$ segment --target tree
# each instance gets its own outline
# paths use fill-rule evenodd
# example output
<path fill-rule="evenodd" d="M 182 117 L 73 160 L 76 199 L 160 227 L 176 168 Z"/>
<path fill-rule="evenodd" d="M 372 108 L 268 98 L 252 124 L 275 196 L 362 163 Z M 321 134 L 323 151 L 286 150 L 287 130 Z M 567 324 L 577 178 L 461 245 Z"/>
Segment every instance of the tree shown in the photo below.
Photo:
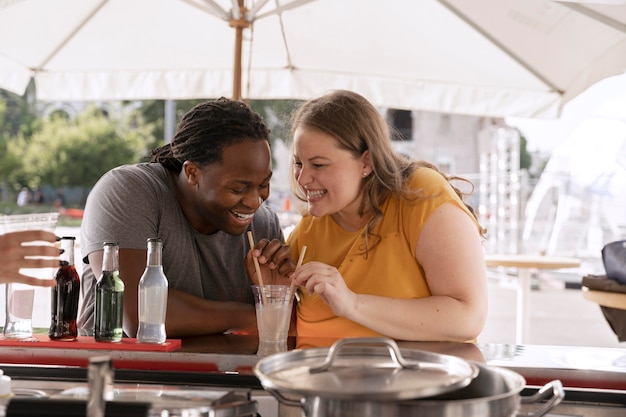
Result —
<path fill-rule="evenodd" d="M 21 97 L 4 90 L 0 90 L 0 187 L 2 191 L 2 199 L 8 198 L 8 189 L 18 190 L 21 186 L 23 178 L 16 174 L 22 166 L 22 161 L 8 150 L 8 146 L 10 142 L 16 135 L 21 133 L 28 135 L 38 125 L 38 121 L 31 110 L 25 97 Z M 15 181 L 8 181 L 12 177 Z"/>
<path fill-rule="evenodd" d="M 299 102 L 295 100 L 252 100 L 248 103 L 252 109 L 260 114 L 267 124 L 271 131 L 270 138 L 272 145 L 277 139 L 285 141 L 288 139 L 289 133 L 286 129 L 291 113 Z M 154 137 L 157 142 L 153 144 L 152 148 L 160 146 L 165 142 L 164 137 L 165 102 L 162 100 L 144 100 L 138 110 L 147 123 L 154 125 Z M 193 100 L 179 100 L 174 103 L 176 107 L 174 124 L 178 125 L 184 114 L 196 105 L 210 99 L 195 99 Z"/>
<path fill-rule="evenodd" d="M 147 144 L 154 142 L 152 126 L 144 123 L 138 114 L 131 112 L 125 120 L 113 121 L 93 106 L 74 119 L 53 117 L 43 121 L 40 129 L 30 137 L 20 135 L 8 143 L 7 152 L 13 158 L 22 161 L 22 166 L 11 175 L 27 179 L 27 185 L 31 187 L 50 185 L 55 187 L 70 186 L 90 187 L 108 170 L 123 164 L 139 162 L 147 152 Z"/>
<path fill-rule="evenodd" d="M 527 147 L 527 141 L 525 137 L 521 135 L 520 142 L 520 168 L 523 169 L 529 169 L 532 163 L 532 155 L 528 152 Z"/>
<path fill-rule="evenodd" d="M 288 126 L 293 110 L 302 102 L 295 100 L 252 100 L 250 105 L 252 109 L 259 113 L 263 118 L 271 130 L 272 143 L 278 139 L 288 143 L 290 134 L 288 130 Z"/>
<path fill-rule="evenodd" d="M 0 136 L 5 138 L 14 136 L 22 132 L 30 132 L 36 124 L 37 117 L 33 109 L 29 106 L 25 96 L 19 96 L 4 90 L 0 90 Z"/>
<path fill-rule="evenodd" d="M 145 122 L 154 126 L 154 135 L 155 141 L 150 148 L 151 149 L 161 146 L 165 143 L 165 129 L 164 125 L 165 115 L 165 100 L 143 100 L 141 105 L 137 110 L 145 121 Z M 181 100 L 175 101 L 175 117 L 174 124 L 178 125 L 184 114 L 197 104 L 198 104 L 207 100 L 198 99 L 194 100 Z M 170 140 L 173 138 L 168 138 L 166 139 Z"/>

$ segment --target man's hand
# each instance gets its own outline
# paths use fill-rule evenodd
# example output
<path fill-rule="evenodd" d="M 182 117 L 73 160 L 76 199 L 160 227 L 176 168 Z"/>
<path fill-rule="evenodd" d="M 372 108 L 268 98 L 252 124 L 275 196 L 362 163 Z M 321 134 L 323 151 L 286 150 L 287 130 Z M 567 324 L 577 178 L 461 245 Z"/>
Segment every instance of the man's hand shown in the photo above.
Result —
<path fill-rule="evenodd" d="M 262 278 L 264 284 L 278 284 L 289 285 L 291 281 L 290 276 L 295 270 L 296 264 L 291 255 L 290 247 L 281 241 L 277 239 L 270 241 L 267 239 L 262 239 L 249 251 L 245 260 L 246 270 L 250 279 L 253 284 L 258 285 L 259 281 L 254 265 L 253 257 L 257 258 L 261 270 Z"/>

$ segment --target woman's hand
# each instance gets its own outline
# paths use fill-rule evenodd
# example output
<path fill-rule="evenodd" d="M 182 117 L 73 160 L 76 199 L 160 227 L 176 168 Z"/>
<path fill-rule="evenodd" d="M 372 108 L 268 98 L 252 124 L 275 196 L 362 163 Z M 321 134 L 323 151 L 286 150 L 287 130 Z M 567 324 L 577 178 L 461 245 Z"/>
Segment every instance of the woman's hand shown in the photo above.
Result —
<path fill-rule="evenodd" d="M 296 264 L 291 255 L 291 248 L 278 239 L 270 241 L 267 239 L 261 239 L 248 254 L 245 262 L 246 266 L 246 270 L 253 284 L 258 285 L 259 281 L 254 264 L 253 257 L 256 257 L 259 263 L 264 284 L 276 284 L 289 285 L 291 282 L 290 276 L 295 270 Z"/>
<path fill-rule="evenodd" d="M 55 285 L 55 280 L 51 279 L 40 279 L 20 273 L 21 268 L 59 268 L 59 249 L 54 246 L 56 239 L 55 233 L 41 230 L 28 230 L 26 231 L 8 232 L 0 236 L 0 283 L 21 283 L 31 285 L 51 287 Z"/>
<path fill-rule="evenodd" d="M 331 308 L 336 316 L 345 317 L 349 311 L 356 309 L 357 299 L 357 295 L 348 288 L 342 276 L 336 268 L 321 262 L 309 262 L 299 267 L 292 277 L 296 285 L 304 287 L 309 294 L 317 293 Z"/>

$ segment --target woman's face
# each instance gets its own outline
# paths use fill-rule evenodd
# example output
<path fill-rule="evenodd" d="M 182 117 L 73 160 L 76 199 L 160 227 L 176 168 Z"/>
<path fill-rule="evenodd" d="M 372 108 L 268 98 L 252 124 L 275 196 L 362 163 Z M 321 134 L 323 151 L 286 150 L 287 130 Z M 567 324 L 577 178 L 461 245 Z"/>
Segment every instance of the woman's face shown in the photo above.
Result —
<path fill-rule="evenodd" d="M 315 130 L 304 127 L 300 127 L 295 130 L 294 139 L 294 175 L 300 186 L 305 190 L 308 203 L 308 211 L 314 216 L 332 215 L 338 213 L 349 216 L 356 214 L 361 200 L 360 194 L 362 181 L 365 173 L 369 174 L 371 170 L 366 164 L 364 155 L 356 158 L 349 151 L 339 148 L 337 141 L 333 137 Z"/>
<path fill-rule="evenodd" d="M 269 197 L 272 172 L 270 147 L 267 141 L 260 140 L 252 141 L 248 140 L 224 148 L 222 162 L 202 167 L 196 175 L 194 202 L 198 223 L 192 222 L 197 230 L 204 234 L 214 233 L 221 230 L 232 235 L 238 235 L 244 233 L 251 222 L 254 214 L 264 200 Z"/>

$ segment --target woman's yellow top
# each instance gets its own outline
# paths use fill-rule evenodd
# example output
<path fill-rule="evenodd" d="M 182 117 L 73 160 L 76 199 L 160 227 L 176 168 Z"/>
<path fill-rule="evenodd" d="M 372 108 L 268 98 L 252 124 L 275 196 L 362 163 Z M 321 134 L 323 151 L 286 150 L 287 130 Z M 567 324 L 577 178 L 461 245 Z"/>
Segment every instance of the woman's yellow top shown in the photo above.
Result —
<path fill-rule="evenodd" d="M 435 170 L 428 168 L 418 168 L 409 179 L 410 189 L 422 191 L 421 197 L 406 200 L 393 195 L 381 207 L 383 215 L 381 222 L 373 230 L 381 239 L 379 244 L 364 255 L 365 241 L 362 235 L 363 230 L 352 232 L 344 230 L 328 215 L 320 217 L 305 215 L 290 235 L 287 241 L 291 248 L 294 259 L 298 259 L 302 246 L 308 246 L 303 262 L 318 261 L 336 267 L 343 277 L 348 287 L 356 293 L 396 298 L 415 298 L 431 296 L 421 265 L 415 259 L 416 246 L 424 225 L 432 212 L 446 202 L 453 202 L 475 219 L 444 177 Z M 351 337 L 380 336 L 380 334 L 350 320 L 335 315 L 332 310 L 317 294 L 309 295 L 301 291 L 301 300 L 297 306 L 297 335 L 304 337 Z M 370 246 L 375 238 L 370 237 Z"/>

